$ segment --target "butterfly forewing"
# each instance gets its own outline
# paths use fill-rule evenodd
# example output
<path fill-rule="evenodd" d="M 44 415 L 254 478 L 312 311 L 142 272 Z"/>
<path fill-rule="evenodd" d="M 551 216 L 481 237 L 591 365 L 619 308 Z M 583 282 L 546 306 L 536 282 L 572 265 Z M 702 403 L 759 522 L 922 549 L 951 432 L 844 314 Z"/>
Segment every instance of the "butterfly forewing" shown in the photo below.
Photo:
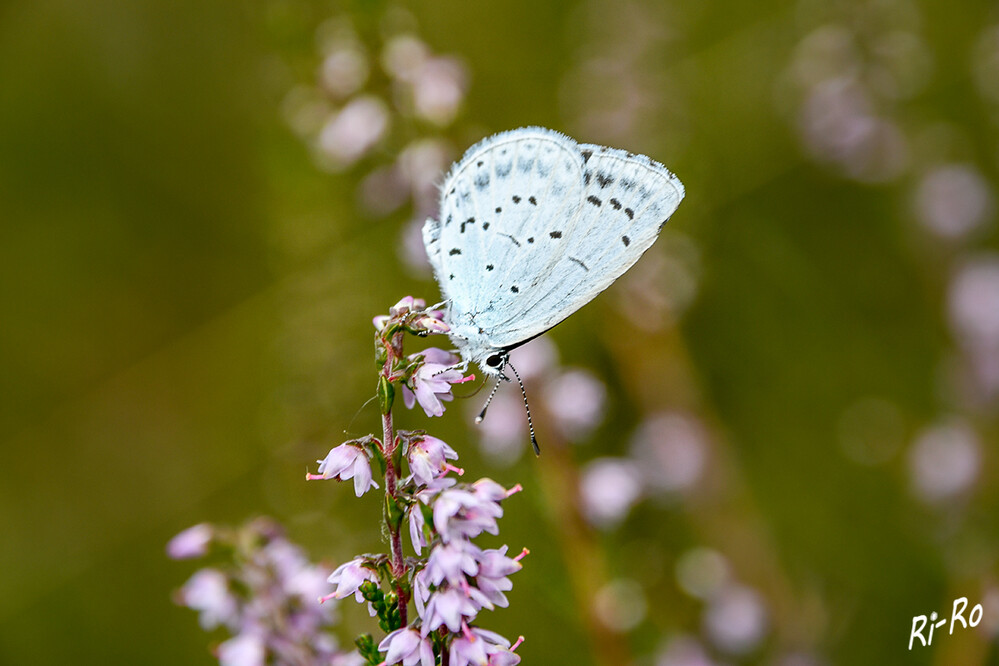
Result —
<path fill-rule="evenodd" d="M 470 149 L 445 181 L 439 221 L 428 220 L 424 228 L 424 238 L 432 263 L 453 315 L 468 316 L 476 326 L 490 333 L 495 331 L 498 322 L 516 317 L 521 303 L 547 281 L 546 270 L 550 270 L 554 238 L 544 232 L 552 220 L 572 218 L 582 194 L 582 159 L 571 140 L 553 131 L 538 128 L 504 133 L 491 138 Z"/>

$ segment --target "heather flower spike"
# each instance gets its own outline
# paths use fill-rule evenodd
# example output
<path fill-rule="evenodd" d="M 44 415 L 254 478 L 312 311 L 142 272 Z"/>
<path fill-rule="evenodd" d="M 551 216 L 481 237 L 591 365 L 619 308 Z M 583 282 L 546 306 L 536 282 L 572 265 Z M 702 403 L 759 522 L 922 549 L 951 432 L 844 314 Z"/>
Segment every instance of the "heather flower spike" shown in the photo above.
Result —
<path fill-rule="evenodd" d="M 199 611 L 205 628 L 225 626 L 234 636 L 218 646 L 218 656 L 226 663 L 287 663 L 386 666 L 433 666 L 448 660 L 451 665 L 512 666 L 520 661 L 508 639 L 476 626 L 482 611 L 509 605 L 510 576 L 520 570 L 526 549 L 514 558 L 507 555 L 508 548 L 484 549 L 472 541 L 484 532 L 498 535 L 503 501 L 521 490 L 518 484 L 509 489 L 487 478 L 470 483 L 458 481 L 465 471 L 455 465 L 459 453 L 448 443 L 423 431 L 395 430 L 392 412 L 395 396 L 400 389 L 406 406 L 420 405 L 428 416 L 442 416 L 453 385 L 469 381 L 457 356 L 435 346 L 406 356 L 402 348 L 407 333 L 421 337 L 448 332 L 441 311 L 427 308 L 423 300 L 407 296 L 390 308 L 389 313 L 374 318 L 379 401 L 382 432 L 341 443 L 331 449 L 307 479 L 353 481 L 355 495 L 360 498 L 372 489 L 385 488 L 382 532 L 388 535 L 389 553 L 359 555 L 324 573 L 308 567 L 296 549 L 282 540 L 264 548 L 285 595 L 295 595 L 296 603 L 283 602 L 247 572 L 240 576 L 210 567 L 193 576 L 180 595 L 181 602 Z M 355 639 L 356 652 L 343 653 L 323 630 L 337 601 L 351 598 L 365 605 L 383 635 L 379 640 L 367 633 Z M 209 526 L 196 526 L 176 536 L 168 550 L 176 558 L 202 556 L 223 538 Z M 304 642 L 312 652 L 304 661 L 281 652 Z M 278 531 L 261 523 L 256 529 L 274 542 Z M 298 612 L 294 625 L 279 613 Z M 260 617 L 261 609 L 268 610 L 272 616 Z M 407 555 L 405 541 L 411 545 L 413 554 Z"/>

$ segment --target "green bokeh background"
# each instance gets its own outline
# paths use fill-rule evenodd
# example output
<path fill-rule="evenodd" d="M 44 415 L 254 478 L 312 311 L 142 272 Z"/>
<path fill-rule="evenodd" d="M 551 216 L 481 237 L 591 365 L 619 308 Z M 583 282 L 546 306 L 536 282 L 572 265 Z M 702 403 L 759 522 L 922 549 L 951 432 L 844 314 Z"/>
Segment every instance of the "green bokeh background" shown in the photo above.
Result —
<path fill-rule="evenodd" d="M 436 285 L 408 274 L 396 256 L 399 219 L 365 219 L 354 207 L 357 176 L 324 174 L 282 118 L 281 103 L 291 86 L 309 82 L 318 61 L 314 32 L 329 16 L 380 12 L 378 3 L 129 1 L 42 0 L 0 6 L 0 435 L 4 444 L 0 475 L 0 664 L 212 663 L 194 613 L 171 604 L 171 593 L 193 570 L 164 556 L 169 537 L 196 521 L 237 522 L 259 513 L 277 517 L 314 557 L 339 561 L 380 546 L 377 497 L 355 500 L 347 488 L 302 482 L 306 467 L 342 435 L 377 427 L 373 409 L 357 410 L 373 391 L 370 318 L 408 293 L 436 298 Z M 698 607 L 671 583 L 674 560 L 687 547 L 706 544 L 732 558 L 741 579 L 765 591 L 777 627 L 766 645 L 804 648 L 837 664 L 999 664 L 996 647 L 978 632 L 938 637 L 933 648 L 905 651 L 912 615 L 946 611 L 956 596 L 981 601 L 981 579 L 996 566 L 995 410 L 977 419 L 984 452 L 976 489 L 960 510 L 933 512 L 912 498 L 903 451 L 880 467 L 857 466 L 844 455 L 837 434 L 843 411 L 867 395 L 889 398 L 905 417 L 906 439 L 953 408 L 941 394 L 940 363 L 954 346 L 944 314 L 951 256 L 918 231 L 904 187 L 859 185 L 807 160 L 779 101 L 780 78 L 802 33 L 802 7 L 795 3 L 768 0 L 752 3 L 671 3 L 674 37 L 645 67 L 669 77 L 685 106 L 677 117 L 665 113 L 628 149 L 651 153 L 682 176 L 689 195 L 669 225 L 699 244 L 702 272 L 697 298 L 672 336 L 628 339 L 632 367 L 656 344 L 679 343 L 696 382 L 697 404 L 716 430 L 734 488 L 715 504 L 641 506 L 624 525 L 598 537 L 612 572 L 656 581 L 647 621 L 626 638 L 637 660 L 649 657 L 666 635 L 699 631 Z M 431 48 L 463 57 L 472 80 L 457 138 L 467 144 L 492 131 L 539 123 L 581 137 L 563 98 L 567 74 L 592 44 L 591 3 L 424 1 L 405 3 Z M 527 634 L 525 664 L 592 663 L 542 490 L 544 457 L 493 470 L 476 454 L 462 409 L 438 425 L 471 474 L 526 486 L 502 522 L 504 542 L 532 548 L 529 564 L 515 581 L 512 606 L 484 623 L 508 635 Z M 963 128 L 971 160 L 995 183 L 998 128 L 975 93 L 968 73 L 970 46 L 981 27 L 999 19 L 991 2 L 919 3 L 922 29 L 935 58 L 931 83 L 910 110 Z M 668 408 L 674 399 L 669 386 L 634 386 L 622 366 L 613 289 L 553 333 L 566 360 L 594 371 L 611 389 L 608 420 L 576 459 L 622 454 L 642 406 Z M 817 634 L 781 623 L 804 597 L 821 607 Z M 365 629 L 365 614 L 344 610 L 349 628 Z M 732 663 L 770 663 L 767 648 Z M 426 426 L 421 414 L 406 414 L 404 425 Z M 762 560 L 739 548 L 764 543 Z M 979 244 L 996 247 L 994 231 Z"/>

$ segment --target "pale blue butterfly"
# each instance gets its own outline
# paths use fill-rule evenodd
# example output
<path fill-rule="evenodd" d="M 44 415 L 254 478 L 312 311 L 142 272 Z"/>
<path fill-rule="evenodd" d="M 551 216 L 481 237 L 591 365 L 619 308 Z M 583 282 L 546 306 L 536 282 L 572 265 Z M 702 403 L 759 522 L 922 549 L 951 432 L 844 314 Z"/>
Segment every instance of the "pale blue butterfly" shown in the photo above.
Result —
<path fill-rule="evenodd" d="M 449 334 L 465 364 L 473 361 L 487 374 L 501 377 L 511 350 L 552 328 L 590 301 L 628 270 L 655 241 L 661 228 L 685 197 L 682 182 L 661 164 L 645 156 L 596 145 L 580 144 L 560 133 L 536 126 L 504 132 L 487 138 L 470 148 L 449 173 L 443 185 L 439 220 L 428 219 L 423 228 L 424 244 L 447 306 L 445 320 L 451 329 Z"/>

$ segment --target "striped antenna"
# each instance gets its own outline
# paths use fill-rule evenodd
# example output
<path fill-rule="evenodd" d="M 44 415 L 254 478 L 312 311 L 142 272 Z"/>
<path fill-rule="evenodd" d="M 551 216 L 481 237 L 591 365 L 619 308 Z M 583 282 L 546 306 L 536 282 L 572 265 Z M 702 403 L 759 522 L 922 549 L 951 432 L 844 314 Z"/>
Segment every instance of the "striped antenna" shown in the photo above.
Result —
<path fill-rule="evenodd" d="M 484 419 L 487 410 L 500 385 L 502 378 L 498 379 L 496 383 L 488 396 L 484 406 L 479 414 L 475 419 L 475 424 L 480 424 Z"/>
<path fill-rule="evenodd" d="M 520 377 L 515 368 L 508 362 L 507 364 L 513 372 L 519 384 L 523 398 L 528 421 L 532 446 L 533 446 L 536 456 L 540 456 L 540 448 L 536 437 L 530 410 L 525 389 Z"/>

